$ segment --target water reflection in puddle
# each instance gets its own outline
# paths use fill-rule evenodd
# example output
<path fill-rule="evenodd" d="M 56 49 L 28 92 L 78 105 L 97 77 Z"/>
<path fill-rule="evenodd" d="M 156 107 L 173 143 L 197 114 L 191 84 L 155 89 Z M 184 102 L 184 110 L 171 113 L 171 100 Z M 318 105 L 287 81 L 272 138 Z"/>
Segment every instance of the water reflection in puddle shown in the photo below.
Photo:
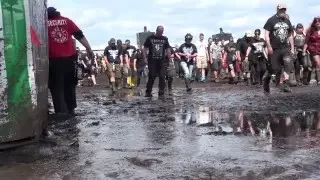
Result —
<path fill-rule="evenodd" d="M 314 112 L 290 113 L 258 112 L 240 111 L 232 113 L 228 113 L 216 111 L 211 107 L 206 107 L 201 106 L 197 107 L 183 108 L 176 113 L 176 121 L 185 124 L 208 128 L 208 132 L 204 133 L 207 135 L 250 135 L 269 139 L 270 141 L 275 140 L 280 144 L 286 143 L 290 139 L 296 138 L 302 136 L 310 140 L 313 136 L 314 141 L 309 145 L 313 146 L 319 144 L 317 138 L 317 132 L 320 131 L 320 112 L 312 111 Z"/>

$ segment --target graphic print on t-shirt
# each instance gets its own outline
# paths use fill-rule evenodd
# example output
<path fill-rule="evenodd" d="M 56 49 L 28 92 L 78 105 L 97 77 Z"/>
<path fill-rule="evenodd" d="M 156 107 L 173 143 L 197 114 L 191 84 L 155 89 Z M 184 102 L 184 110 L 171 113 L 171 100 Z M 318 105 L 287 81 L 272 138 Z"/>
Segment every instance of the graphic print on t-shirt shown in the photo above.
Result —
<path fill-rule="evenodd" d="M 213 59 L 217 59 L 221 57 L 222 49 L 220 46 L 220 45 L 213 44 L 212 46 L 211 44 L 211 49 L 212 57 Z"/>
<path fill-rule="evenodd" d="M 128 49 L 127 51 L 130 58 L 132 57 L 134 49 Z"/>
<path fill-rule="evenodd" d="M 153 45 L 152 52 L 152 57 L 155 58 L 163 58 L 164 47 L 165 41 L 166 40 L 155 39 L 151 39 L 152 47 Z"/>
<path fill-rule="evenodd" d="M 183 50 L 183 53 L 187 54 L 192 55 L 193 51 L 194 51 L 192 47 L 192 46 L 188 47 L 183 47 L 182 52 Z M 190 61 L 192 59 L 187 59 L 187 61 Z"/>
<path fill-rule="evenodd" d="M 302 47 L 304 46 L 305 42 L 305 38 L 306 38 L 304 34 L 297 34 L 294 39 L 294 43 L 295 47 L 303 48 Z"/>
<path fill-rule="evenodd" d="M 280 39 L 280 42 L 284 43 L 285 41 L 286 43 L 289 33 L 289 25 L 285 22 L 280 22 L 276 23 L 274 27 L 274 31 L 273 32 L 275 37 Z"/>
<path fill-rule="evenodd" d="M 118 56 L 119 50 L 108 50 L 108 51 L 110 55 L 114 61 L 116 60 Z"/>
<path fill-rule="evenodd" d="M 259 53 L 263 53 L 264 51 L 263 52 L 264 46 L 264 42 L 255 42 L 257 43 L 252 43 L 252 44 L 254 47 L 254 53 L 258 54 Z"/>
<path fill-rule="evenodd" d="M 52 30 L 51 35 L 51 36 L 54 40 L 56 42 L 60 44 L 64 43 L 68 41 L 68 32 L 62 27 L 56 27 Z"/>

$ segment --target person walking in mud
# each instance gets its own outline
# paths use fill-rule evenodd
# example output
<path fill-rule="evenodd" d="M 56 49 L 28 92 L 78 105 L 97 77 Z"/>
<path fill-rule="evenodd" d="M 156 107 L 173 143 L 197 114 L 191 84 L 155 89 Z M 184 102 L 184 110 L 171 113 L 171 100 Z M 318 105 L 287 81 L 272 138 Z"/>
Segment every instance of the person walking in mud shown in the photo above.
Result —
<path fill-rule="evenodd" d="M 254 35 L 252 31 L 247 31 L 244 37 L 237 40 L 237 49 L 236 53 L 238 61 L 237 63 L 241 63 L 243 65 L 240 71 L 244 74 L 240 74 L 242 73 L 240 72 L 238 76 L 240 79 L 238 78 L 238 80 L 240 80 L 242 76 L 243 75 L 244 80 L 248 86 L 249 85 L 251 84 L 250 79 L 250 73 L 249 62 L 247 58 L 246 57 L 247 50 L 250 45 Z"/>
<path fill-rule="evenodd" d="M 136 58 L 135 53 L 136 55 L 136 47 L 132 45 L 130 45 L 130 40 L 126 40 L 125 43 L 125 50 L 124 55 L 125 53 L 125 59 L 127 63 L 128 61 L 129 67 L 127 81 L 129 88 L 131 88 L 135 87 L 136 73 L 137 73 L 136 60 L 137 62 Z"/>
<path fill-rule="evenodd" d="M 221 69 L 222 61 L 222 54 L 223 50 L 221 46 L 218 43 L 218 38 L 214 38 L 214 43 L 211 44 L 210 49 L 210 60 L 212 75 L 212 81 L 215 81 L 217 84 L 219 81 L 219 74 Z"/>
<path fill-rule="evenodd" d="M 90 58 L 86 55 L 88 54 L 84 54 L 84 55 L 81 59 L 81 63 L 83 66 L 83 72 L 88 76 L 86 76 L 89 81 L 90 85 L 97 86 L 100 84 L 97 84 L 96 79 L 96 73 L 95 68 L 97 68 L 98 67 L 96 59 L 88 59 Z"/>
<path fill-rule="evenodd" d="M 123 66 L 123 58 L 122 49 L 118 46 L 116 45 L 116 41 L 113 37 L 109 42 L 110 42 L 110 45 L 105 48 L 104 53 L 104 58 L 106 66 L 106 69 L 108 76 L 110 79 L 112 93 L 113 95 L 116 91 L 117 90 L 121 88 L 121 70 Z"/>
<path fill-rule="evenodd" d="M 175 66 L 174 62 L 175 52 L 173 48 L 170 48 L 171 53 L 166 53 L 171 55 L 169 56 L 167 56 L 166 59 L 166 79 L 168 91 L 168 95 L 171 96 L 173 95 L 173 87 L 172 89 L 174 74 L 175 76 Z"/>
<path fill-rule="evenodd" d="M 233 38 L 234 37 L 230 38 L 230 42 L 226 45 L 225 44 L 224 50 L 226 54 L 225 55 L 226 60 L 225 60 L 228 66 L 228 71 L 230 72 L 229 83 L 230 84 L 237 84 L 236 74 L 235 69 L 237 59 L 236 55 L 236 51 L 237 45 L 234 41 Z"/>
<path fill-rule="evenodd" d="M 166 65 L 165 67 L 166 51 L 168 56 L 172 56 L 170 54 L 170 47 L 169 42 L 167 37 L 163 36 L 164 28 L 163 26 L 158 26 L 156 30 L 156 33 L 152 35 L 147 38 L 144 44 L 143 55 L 145 61 L 148 61 L 148 69 L 149 69 L 148 80 L 146 90 L 146 97 L 152 97 L 152 90 L 154 82 L 157 76 L 159 77 L 159 90 L 158 94 L 160 98 L 164 96 L 165 87 L 165 83 Z M 149 51 L 148 60 L 146 56 L 147 52 L 148 51 Z"/>
<path fill-rule="evenodd" d="M 309 71 L 308 67 L 303 65 L 305 65 L 304 61 L 303 50 L 303 49 L 305 42 L 306 37 L 303 32 L 304 30 L 304 28 L 302 24 L 300 23 L 298 24 L 297 24 L 295 32 L 296 32 L 296 34 L 294 38 L 295 53 L 296 57 L 295 62 L 295 78 L 297 82 L 297 85 L 302 85 L 300 73 L 301 69 L 301 66 L 303 66 L 303 78 L 306 79 L 302 81 L 305 82 L 307 81 L 306 77 L 308 77 Z"/>
<path fill-rule="evenodd" d="M 309 51 L 310 55 L 311 58 L 314 64 L 315 68 L 317 84 L 320 85 L 320 17 L 315 17 L 312 23 L 310 28 L 308 29 L 305 43 L 303 51 L 303 56 L 306 56 L 307 49 Z"/>
<path fill-rule="evenodd" d="M 55 112 L 56 114 L 65 115 L 75 115 L 75 108 L 77 107 L 76 98 L 76 89 L 77 81 L 75 63 L 76 65 L 78 59 L 76 48 L 73 41 L 72 36 L 76 39 L 86 48 L 89 58 L 93 58 L 94 55 L 92 51 L 89 43 L 83 33 L 79 28 L 73 21 L 68 18 L 63 16 L 54 7 L 50 7 L 47 9 L 48 17 L 48 30 L 49 52 L 49 87 L 51 94 Z"/>
<path fill-rule="evenodd" d="M 146 66 L 147 65 L 143 58 L 143 54 L 140 49 L 137 49 L 137 52 L 135 53 L 136 65 L 137 70 L 136 77 L 136 86 L 137 88 L 140 87 L 141 79 L 144 74 Z"/>
<path fill-rule="evenodd" d="M 256 29 L 254 38 L 250 44 L 247 50 L 245 60 L 249 62 L 250 63 L 251 77 L 253 86 L 254 85 L 258 85 L 258 86 L 262 85 L 262 80 L 263 76 L 266 71 L 267 56 L 266 51 L 267 53 L 267 45 L 264 39 L 260 37 L 261 31 L 260 29 Z"/>
<path fill-rule="evenodd" d="M 206 80 L 206 70 L 208 66 L 208 49 L 207 51 L 208 46 L 207 42 L 204 39 L 204 34 L 202 33 L 200 33 L 199 38 L 199 42 L 198 40 L 195 44 L 197 48 L 197 52 L 198 52 L 196 57 L 196 63 L 197 73 L 200 73 L 200 82 L 205 82 Z"/>
<path fill-rule="evenodd" d="M 194 64 L 195 57 L 197 57 L 197 47 L 192 42 L 193 36 L 189 33 L 185 35 L 185 43 L 180 46 L 179 51 L 179 55 L 181 58 L 181 62 L 180 64 L 184 73 L 184 77 L 185 81 L 186 89 L 187 92 L 189 92 L 193 89 L 190 86 Z"/>
<path fill-rule="evenodd" d="M 290 92 L 292 91 L 289 86 L 289 77 L 290 73 L 293 73 L 294 69 L 294 64 L 293 60 L 294 48 L 293 31 L 293 27 L 290 21 L 286 16 L 286 9 L 287 9 L 286 5 L 280 4 L 277 7 L 277 14 L 268 19 L 264 26 L 265 32 L 265 39 L 267 43 L 269 57 L 269 63 L 268 72 L 265 77 L 264 82 L 264 92 L 269 93 L 270 91 L 270 84 L 271 76 L 274 72 L 276 75 L 276 79 L 280 78 L 282 70 L 282 66 L 284 67 L 284 71 L 283 92 Z"/>

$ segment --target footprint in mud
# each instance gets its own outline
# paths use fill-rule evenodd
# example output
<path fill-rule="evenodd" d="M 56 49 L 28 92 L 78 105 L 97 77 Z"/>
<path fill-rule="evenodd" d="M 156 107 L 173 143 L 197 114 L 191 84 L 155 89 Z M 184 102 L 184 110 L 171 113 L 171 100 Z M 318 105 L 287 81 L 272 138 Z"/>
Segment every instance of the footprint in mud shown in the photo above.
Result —
<path fill-rule="evenodd" d="M 100 121 L 95 121 L 91 123 L 86 126 L 87 127 L 99 126 L 100 125 Z"/>
<path fill-rule="evenodd" d="M 105 106 L 116 104 L 116 100 L 109 100 L 111 101 L 107 101 L 102 104 Z"/>
<path fill-rule="evenodd" d="M 132 157 L 134 158 L 126 158 L 129 162 L 137 166 L 144 167 L 150 167 L 151 165 L 155 163 L 159 164 L 163 162 L 163 161 L 156 159 L 148 159 L 142 160 L 136 157 Z"/>

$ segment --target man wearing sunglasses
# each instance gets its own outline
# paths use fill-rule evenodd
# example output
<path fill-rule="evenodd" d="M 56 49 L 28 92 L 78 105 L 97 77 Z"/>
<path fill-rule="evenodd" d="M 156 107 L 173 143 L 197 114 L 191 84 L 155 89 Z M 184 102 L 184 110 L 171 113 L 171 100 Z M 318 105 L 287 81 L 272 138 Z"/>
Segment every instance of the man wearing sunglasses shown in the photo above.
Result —
<path fill-rule="evenodd" d="M 294 65 L 293 60 L 294 48 L 293 31 L 293 27 L 290 21 L 287 16 L 286 12 L 287 8 L 286 5 L 280 4 L 277 7 L 277 13 L 269 19 L 264 26 L 265 32 L 265 39 L 267 43 L 269 57 L 269 61 L 268 74 L 266 74 L 264 81 L 264 91 L 269 94 L 270 90 L 270 84 L 271 76 L 274 72 L 276 75 L 278 85 L 279 83 L 282 70 L 282 67 L 284 67 L 284 78 L 282 91 L 287 92 L 291 92 L 289 85 L 289 75 L 294 72 Z"/>

